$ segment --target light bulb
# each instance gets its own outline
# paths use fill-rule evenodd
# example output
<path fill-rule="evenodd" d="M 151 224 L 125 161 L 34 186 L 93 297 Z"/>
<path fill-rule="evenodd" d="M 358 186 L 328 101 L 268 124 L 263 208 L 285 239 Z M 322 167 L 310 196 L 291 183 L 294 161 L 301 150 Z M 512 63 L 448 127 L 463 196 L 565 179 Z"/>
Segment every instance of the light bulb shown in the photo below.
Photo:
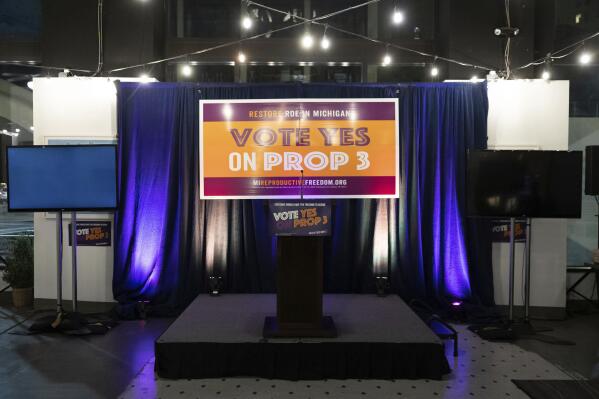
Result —
<path fill-rule="evenodd" d="M 141 73 L 139 76 L 139 78 L 141 81 L 141 83 L 148 83 L 153 79 L 148 75 L 150 74 L 145 73 Z"/>
<path fill-rule="evenodd" d="M 245 63 L 246 61 L 246 55 L 242 52 L 241 51 L 238 53 L 238 57 L 237 57 L 239 62 L 241 63 Z"/>
<path fill-rule="evenodd" d="M 400 10 L 396 9 L 395 9 L 392 15 L 392 19 L 393 23 L 397 25 L 401 24 L 404 20 L 404 15 Z"/>
<path fill-rule="evenodd" d="M 584 65 L 586 65 L 590 63 L 592 59 L 591 53 L 585 52 L 580 55 L 579 62 Z"/>
<path fill-rule="evenodd" d="M 389 54 L 385 54 L 383 58 L 382 64 L 383 66 L 387 66 L 387 65 L 391 64 L 392 60 L 391 56 Z"/>
<path fill-rule="evenodd" d="M 314 40 L 310 33 L 307 32 L 302 36 L 301 41 L 301 45 L 304 49 L 308 49 L 312 48 L 313 44 L 314 44 Z"/>
<path fill-rule="evenodd" d="M 16 128 L 15 131 L 16 133 L 20 133 L 20 129 L 18 128 Z"/>
<path fill-rule="evenodd" d="M 434 77 L 438 76 L 439 72 L 438 68 L 435 66 L 433 66 L 430 71 L 431 76 Z"/>
<path fill-rule="evenodd" d="M 192 74 L 192 69 L 190 65 L 188 64 L 186 64 L 182 66 L 181 71 L 182 75 L 186 77 L 190 77 Z"/>
<path fill-rule="evenodd" d="M 252 19 L 248 16 L 247 15 L 243 17 L 241 21 L 241 25 L 245 30 L 249 30 L 252 27 L 253 23 Z"/>
<path fill-rule="evenodd" d="M 325 36 L 323 36 L 323 37 L 320 44 L 322 49 L 325 50 L 329 49 L 330 45 L 330 40 Z"/>
<path fill-rule="evenodd" d="M 27 87 L 31 90 L 33 90 L 33 86 L 34 86 L 33 80 L 27 82 Z"/>
<path fill-rule="evenodd" d="M 546 70 L 542 72 L 542 79 L 545 80 L 549 80 L 551 77 L 551 75 L 549 71 Z"/>
<path fill-rule="evenodd" d="M 476 83 L 479 79 L 477 75 L 475 74 L 476 75 L 472 75 L 472 78 L 471 76 L 470 80 L 472 83 Z"/>

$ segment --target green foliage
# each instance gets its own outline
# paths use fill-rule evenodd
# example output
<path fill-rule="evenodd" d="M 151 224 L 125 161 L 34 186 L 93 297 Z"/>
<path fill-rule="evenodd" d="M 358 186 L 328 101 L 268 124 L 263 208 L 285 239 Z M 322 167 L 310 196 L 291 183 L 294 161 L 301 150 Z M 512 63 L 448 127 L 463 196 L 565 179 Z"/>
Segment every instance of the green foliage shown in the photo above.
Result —
<path fill-rule="evenodd" d="M 4 281 L 14 288 L 28 288 L 33 286 L 33 270 L 34 266 L 33 249 L 33 237 L 22 236 L 16 239 L 11 256 L 6 259 L 6 268 L 2 276 Z"/>

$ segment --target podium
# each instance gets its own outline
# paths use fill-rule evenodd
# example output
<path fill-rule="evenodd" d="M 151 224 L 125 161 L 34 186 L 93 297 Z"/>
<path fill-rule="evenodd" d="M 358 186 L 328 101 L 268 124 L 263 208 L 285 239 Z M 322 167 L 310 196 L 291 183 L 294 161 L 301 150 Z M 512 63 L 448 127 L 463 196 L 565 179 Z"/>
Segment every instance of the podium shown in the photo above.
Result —
<path fill-rule="evenodd" d="M 338 335 L 332 317 L 323 315 L 322 302 L 323 278 L 324 238 L 307 236 L 277 236 L 277 317 L 266 317 L 263 332 L 263 338 L 321 337 L 332 338 Z"/>

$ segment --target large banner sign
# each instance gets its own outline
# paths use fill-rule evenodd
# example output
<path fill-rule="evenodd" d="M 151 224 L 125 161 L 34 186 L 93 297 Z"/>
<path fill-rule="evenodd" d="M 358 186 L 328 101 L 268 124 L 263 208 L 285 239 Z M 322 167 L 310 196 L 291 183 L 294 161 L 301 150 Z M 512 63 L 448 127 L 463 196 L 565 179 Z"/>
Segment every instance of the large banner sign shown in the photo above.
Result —
<path fill-rule="evenodd" d="M 290 236 L 325 236 L 330 235 L 331 229 L 331 209 L 330 202 L 326 201 L 304 201 L 300 202 L 296 201 L 291 202 L 287 201 L 274 200 L 269 203 L 270 222 L 270 228 L 273 235 Z"/>
<path fill-rule="evenodd" d="M 200 100 L 200 194 L 203 199 L 285 198 L 398 198 L 399 183 L 398 170 L 398 99 L 309 99 L 273 100 Z"/>

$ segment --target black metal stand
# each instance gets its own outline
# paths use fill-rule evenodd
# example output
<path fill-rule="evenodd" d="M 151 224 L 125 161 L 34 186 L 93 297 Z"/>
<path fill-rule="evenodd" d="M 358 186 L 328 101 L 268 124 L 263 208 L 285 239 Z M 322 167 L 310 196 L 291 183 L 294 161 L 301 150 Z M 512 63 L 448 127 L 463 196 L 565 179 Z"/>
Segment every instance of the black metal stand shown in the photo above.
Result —
<path fill-rule="evenodd" d="M 526 252 L 524 268 L 524 318 L 521 320 L 516 320 L 514 313 L 514 291 L 515 269 L 515 230 L 516 218 L 510 218 L 510 249 L 509 282 L 508 315 L 508 319 L 502 323 L 493 325 L 482 325 L 472 329 L 483 337 L 487 337 L 490 339 L 516 339 L 522 337 L 531 337 L 543 332 L 552 331 L 552 329 L 535 327 L 530 322 L 530 290 L 531 270 L 532 224 L 532 219 L 526 219 Z M 543 340 L 547 342 L 561 344 L 570 344 L 570 342 L 561 340 L 551 337 L 538 335 L 538 339 Z"/>
<path fill-rule="evenodd" d="M 28 328 L 32 331 L 51 331 L 59 327 L 65 316 L 62 304 L 62 274 L 63 252 L 63 224 L 62 211 L 56 211 L 56 232 L 57 276 L 56 315 L 42 317 L 34 321 L 34 323 Z"/>
<path fill-rule="evenodd" d="M 516 320 L 514 316 L 514 282 L 515 278 L 514 274 L 515 268 L 515 218 L 511 218 L 510 221 L 511 230 L 510 235 L 510 254 L 509 309 L 509 314 L 507 324 L 509 329 L 519 336 L 533 335 L 537 333 L 550 331 L 553 329 L 545 328 L 537 328 L 532 325 L 530 319 L 531 266 L 532 229 L 532 219 L 526 218 L 526 250 L 524 266 L 524 316 L 522 320 Z"/>
<path fill-rule="evenodd" d="M 57 284 L 56 315 L 43 317 L 35 321 L 30 327 L 30 331 L 40 332 L 47 331 L 63 330 L 67 331 L 80 329 L 88 323 L 84 316 L 78 312 L 77 289 L 77 231 L 76 212 L 71 212 L 71 230 L 72 252 L 72 312 L 65 313 L 62 302 L 62 277 L 63 255 L 63 214 L 61 210 L 56 213 L 56 240 L 57 262 Z"/>

